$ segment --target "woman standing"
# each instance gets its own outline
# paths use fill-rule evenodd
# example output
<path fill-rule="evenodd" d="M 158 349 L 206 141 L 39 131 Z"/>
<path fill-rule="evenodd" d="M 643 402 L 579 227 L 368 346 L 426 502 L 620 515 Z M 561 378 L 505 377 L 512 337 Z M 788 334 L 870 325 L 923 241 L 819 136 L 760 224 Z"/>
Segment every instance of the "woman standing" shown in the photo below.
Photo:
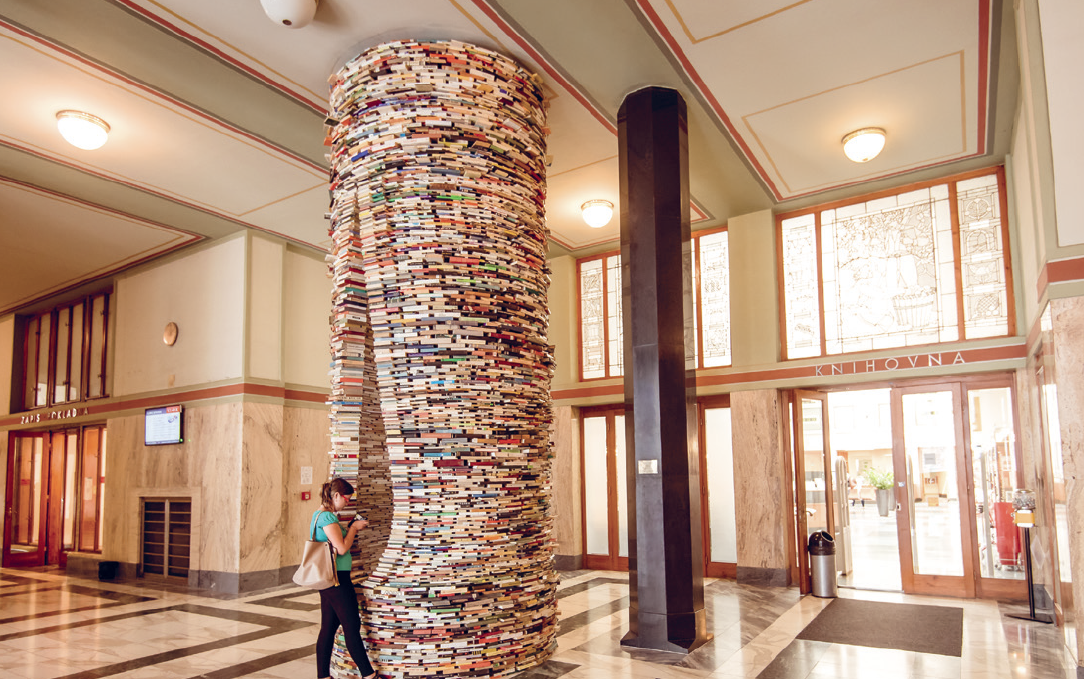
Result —
<path fill-rule="evenodd" d="M 315 534 L 316 541 L 331 542 L 337 555 L 336 561 L 338 585 L 320 590 L 321 610 L 321 625 L 316 644 L 317 670 L 318 677 L 322 679 L 330 677 L 330 662 L 336 631 L 341 624 L 348 651 L 365 679 L 373 679 L 376 674 L 368 658 L 363 640 L 360 635 L 360 621 L 358 601 L 350 576 L 352 559 L 350 548 L 358 532 L 369 524 L 360 514 L 355 516 L 345 531 L 341 528 L 336 513 L 344 509 L 354 491 L 353 487 L 342 478 L 333 478 L 330 482 L 324 483 L 321 490 L 322 510 L 314 514 L 310 528 L 310 535 Z M 324 530 L 315 531 L 314 526 Z"/>

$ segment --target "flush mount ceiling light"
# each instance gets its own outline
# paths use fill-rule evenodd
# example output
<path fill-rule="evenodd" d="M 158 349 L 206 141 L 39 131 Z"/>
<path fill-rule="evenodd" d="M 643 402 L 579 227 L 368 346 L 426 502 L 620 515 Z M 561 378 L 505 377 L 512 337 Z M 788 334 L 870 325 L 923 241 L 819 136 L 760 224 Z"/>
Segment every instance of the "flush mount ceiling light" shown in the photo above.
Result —
<path fill-rule="evenodd" d="M 885 143 L 885 131 L 880 128 L 864 128 L 847 134 L 842 140 L 844 151 L 848 158 L 857 163 L 863 163 L 873 159 L 881 152 Z"/>
<path fill-rule="evenodd" d="M 65 140 L 78 148 L 86 150 L 93 150 L 101 147 L 107 140 L 110 127 L 103 119 L 88 113 L 72 110 L 63 110 L 56 114 L 58 130 Z"/>
<path fill-rule="evenodd" d="M 581 205 L 581 210 L 584 221 L 592 228 L 600 228 L 609 223 L 613 213 L 613 205 L 610 201 L 599 199 L 597 200 L 589 200 Z"/>

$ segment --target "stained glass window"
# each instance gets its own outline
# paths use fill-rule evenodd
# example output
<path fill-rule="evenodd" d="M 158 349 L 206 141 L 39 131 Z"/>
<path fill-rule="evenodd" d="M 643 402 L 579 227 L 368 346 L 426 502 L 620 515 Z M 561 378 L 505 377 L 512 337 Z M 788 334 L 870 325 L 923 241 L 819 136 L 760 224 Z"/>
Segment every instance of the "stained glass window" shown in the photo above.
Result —
<path fill-rule="evenodd" d="M 1009 301 L 999 195 L 999 172 L 961 180 L 950 180 L 905 192 L 780 219 L 779 235 L 783 258 L 783 287 L 787 359 L 956 341 L 963 332 L 968 339 L 1009 334 Z M 958 222 L 951 203 L 953 189 L 956 193 Z M 822 312 L 824 338 L 819 337 Z M 959 232 L 959 247 L 953 242 Z M 958 316 L 962 305 L 964 318 Z"/>
<path fill-rule="evenodd" d="M 821 355 L 820 320 L 820 299 L 817 278 L 815 215 L 810 214 L 782 221 L 781 229 L 785 309 L 787 335 L 788 359 Z"/>
<path fill-rule="evenodd" d="M 605 335 L 603 271 L 603 259 L 579 262 L 579 273 L 581 329 L 581 366 L 584 379 L 600 378 L 606 376 L 605 352 Z"/>
<path fill-rule="evenodd" d="M 731 365 L 729 279 L 728 231 L 722 231 L 695 238 L 697 258 L 699 262 L 699 280 L 696 289 L 696 299 L 700 311 L 698 315 L 703 325 L 703 347 L 697 346 L 703 368 Z"/>
<path fill-rule="evenodd" d="M 621 262 L 620 255 L 606 256 L 607 306 L 607 322 L 609 349 L 609 376 L 618 376 L 623 375 L 623 334 Z"/>
<path fill-rule="evenodd" d="M 620 253 L 614 253 L 579 261 L 582 379 L 596 379 L 623 376 L 623 350 L 622 271 Z M 686 334 L 687 350 L 693 346 L 691 357 L 697 367 L 717 367 L 731 364 L 728 239 L 726 230 L 693 236 L 688 263 L 682 263 L 695 273 L 699 262 L 699 277 L 694 280 L 693 303 L 695 311 L 687 321 Z M 703 333 L 698 332 L 697 318 L 703 325 Z M 704 347 L 698 346 L 702 337 Z"/>
<path fill-rule="evenodd" d="M 1005 335 L 1008 322 L 1008 295 L 1006 283 L 1004 246 L 1002 239 L 1000 200 L 996 175 L 989 175 L 959 182 L 956 186 L 960 229 L 961 270 L 965 333 L 967 339 Z"/>

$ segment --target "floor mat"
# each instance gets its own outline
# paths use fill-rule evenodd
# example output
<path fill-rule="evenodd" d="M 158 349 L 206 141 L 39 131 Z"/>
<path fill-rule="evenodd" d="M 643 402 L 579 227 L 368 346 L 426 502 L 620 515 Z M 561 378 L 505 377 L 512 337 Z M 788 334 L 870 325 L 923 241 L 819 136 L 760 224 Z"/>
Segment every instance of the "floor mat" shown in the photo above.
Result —
<path fill-rule="evenodd" d="M 798 635 L 797 639 L 880 648 L 888 648 L 959 657 L 962 651 L 962 631 L 963 609 L 951 607 L 874 602 L 848 599 L 835 599 Z"/>

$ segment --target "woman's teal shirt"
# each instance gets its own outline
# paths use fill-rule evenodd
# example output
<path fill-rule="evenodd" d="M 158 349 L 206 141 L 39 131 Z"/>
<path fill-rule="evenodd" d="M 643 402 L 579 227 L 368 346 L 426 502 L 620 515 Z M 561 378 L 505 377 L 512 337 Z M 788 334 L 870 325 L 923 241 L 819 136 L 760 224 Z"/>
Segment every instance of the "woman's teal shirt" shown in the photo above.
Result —
<path fill-rule="evenodd" d="M 335 514 L 326 510 L 315 513 L 310 524 L 310 535 L 315 534 L 315 540 L 321 542 L 329 542 L 326 532 L 323 530 L 323 526 L 334 524 L 339 527 L 345 538 L 346 532 L 339 523 Z M 352 557 L 348 550 L 347 553 L 342 555 L 336 555 L 336 569 L 339 571 L 351 571 Z"/>

